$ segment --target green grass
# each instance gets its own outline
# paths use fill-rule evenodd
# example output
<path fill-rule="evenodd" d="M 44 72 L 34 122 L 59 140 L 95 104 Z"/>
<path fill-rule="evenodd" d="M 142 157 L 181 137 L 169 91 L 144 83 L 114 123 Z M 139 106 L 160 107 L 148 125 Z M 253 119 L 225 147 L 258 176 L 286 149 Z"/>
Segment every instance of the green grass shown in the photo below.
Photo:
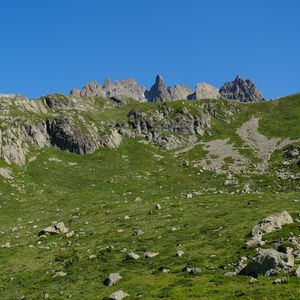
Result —
<path fill-rule="evenodd" d="M 173 151 L 163 151 L 152 146 L 139 143 L 139 139 L 125 140 L 118 149 L 101 149 L 91 155 L 77 155 L 51 148 L 45 148 L 40 151 L 32 149 L 29 156 L 37 155 L 37 159 L 23 167 L 11 166 L 15 178 L 11 183 L 0 178 L 0 245 L 10 242 L 12 248 L 0 248 L 0 287 L 1 299 L 20 299 L 23 295 L 28 299 L 43 299 L 46 292 L 53 299 L 87 299 L 103 299 L 119 288 L 130 294 L 132 299 L 299 299 L 299 279 L 290 276 L 286 285 L 272 285 L 272 279 L 259 278 L 259 283 L 250 284 L 248 276 L 224 277 L 225 272 L 234 270 L 233 264 L 242 256 L 254 253 L 243 248 L 248 233 L 257 222 L 271 213 L 286 210 L 295 217 L 299 210 L 299 203 L 293 200 L 300 200 L 299 180 L 281 181 L 273 173 L 248 176 L 244 174 L 239 176 L 239 187 L 225 186 L 226 175 L 217 175 L 208 171 L 201 172 L 191 163 L 187 165 L 181 163 L 186 160 L 190 162 L 200 160 L 207 154 L 200 145 L 175 157 Z M 261 132 L 269 136 L 296 138 L 300 130 L 295 113 L 288 109 L 299 102 L 299 95 L 275 102 L 249 105 L 235 104 L 239 109 L 239 114 L 231 116 L 229 126 L 224 126 L 222 107 L 228 103 L 214 102 L 218 118 L 214 119 L 212 136 L 203 139 L 230 138 L 236 146 L 255 162 L 255 156 L 250 149 L 246 149 L 234 131 L 253 115 L 261 116 Z M 102 112 L 85 112 L 85 117 L 94 120 L 124 121 L 133 103 L 118 109 L 102 99 L 96 100 L 104 107 Z M 76 233 L 69 239 L 62 235 L 50 236 L 45 239 L 38 238 L 38 231 L 50 225 L 52 221 L 63 221 L 67 227 Z M 119 272 L 123 278 L 115 287 L 105 287 L 103 282 L 110 272 Z M 258 189 L 261 193 L 246 195 L 229 195 L 249 181 L 254 190 Z M 266 237 L 266 239 L 278 239 L 292 231 L 299 235 L 299 224 L 284 227 L 282 231 Z M 199 101 L 184 103 L 180 101 L 166 104 L 178 108 L 187 105 L 192 112 L 201 109 L 203 102 Z M 280 118 L 283 129 L 276 129 L 276 120 L 284 106 L 288 111 L 287 115 L 294 119 Z M 195 275 L 185 274 L 182 270 L 185 266 L 202 268 L 202 273 Z M 142 256 L 138 261 L 127 261 L 124 248 Z M 279 151 L 272 156 L 272 164 L 274 168 L 284 160 Z M 149 112 L 159 106 L 146 103 L 135 105 L 140 109 Z M 159 256 L 151 259 L 144 259 L 144 251 L 160 252 Z M 146 233 L 137 237 L 131 234 L 137 227 Z M 52 278 L 57 271 L 64 271 L 68 276 Z M 157 271 L 160 267 L 171 269 L 167 275 Z M 174 256 L 179 249 L 186 252 L 181 258 Z M 63 162 L 50 162 L 49 157 L 55 157 Z M 157 202 L 162 206 L 161 210 L 154 209 Z M 96 260 L 89 260 L 89 255 L 96 255 Z M 191 199 L 186 196 L 191 193 L 195 194 Z M 218 194 L 220 190 L 225 194 Z"/>

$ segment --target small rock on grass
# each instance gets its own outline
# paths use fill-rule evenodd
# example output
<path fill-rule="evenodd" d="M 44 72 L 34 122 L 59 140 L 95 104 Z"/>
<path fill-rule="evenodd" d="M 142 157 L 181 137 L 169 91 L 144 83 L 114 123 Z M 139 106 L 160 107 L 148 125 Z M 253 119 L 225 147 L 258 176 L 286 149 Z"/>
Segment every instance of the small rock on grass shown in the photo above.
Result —
<path fill-rule="evenodd" d="M 135 260 L 139 259 L 139 255 L 132 252 L 131 252 L 127 254 L 127 258 L 130 259 Z"/>
<path fill-rule="evenodd" d="M 115 285 L 121 278 L 122 280 L 122 276 L 118 273 L 110 273 L 109 277 L 106 279 L 105 279 L 104 283 L 105 285 L 110 287 L 111 286 Z"/>
<path fill-rule="evenodd" d="M 276 279 L 271 283 L 276 284 L 281 284 L 286 283 L 286 282 L 285 278 L 278 278 Z"/>
<path fill-rule="evenodd" d="M 145 252 L 145 254 L 144 254 L 146 258 L 151 258 L 155 257 L 159 255 L 159 253 L 151 252 Z"/>
<path fill-rule="evenodd" d="M 186 267 L 182 270 L 190 274 L 196 274 L 201 273 L 201 269 L 199 268 L 192 268 Z"/>
<path fill-rule="evenodd" d="M 235 272 L 227 272 L 223 275 L 227 277 L 232 277 L 237 275 L 237 273 Z"/>
<path fill-rule="evenodd" d="M 179 257 L 183 256 L 184 252 L 182 251 L 177 251 L 176 256 Z"/>
<path fill-rule="evenodd" d="M 159 272 L 164 273 L 169 273 L 170 271 L 170 270 L 164 267 L 160 267 L 159 270 Z"/>
<path fill-rule="evenodd" d="M 126 293 L 121 290 L 118 290 L 116 291 L 110 295 L 108 299 L 111 300 L 122 300 L 130 295 Z"/>

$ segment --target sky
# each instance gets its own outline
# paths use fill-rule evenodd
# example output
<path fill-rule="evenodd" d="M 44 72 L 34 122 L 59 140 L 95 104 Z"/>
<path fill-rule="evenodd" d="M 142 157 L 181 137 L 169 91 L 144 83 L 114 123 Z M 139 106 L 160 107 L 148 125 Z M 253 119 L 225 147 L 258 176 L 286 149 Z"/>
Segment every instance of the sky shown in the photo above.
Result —
<path fill-rule="evenodd" d="M 0 0 L 0 93 L 17 93 L 33 98 L 56 92 L 68 94 L 71 88 L 81 88 L 88 82 L 94 80 L 102 83 L 106 77 L 115 80 L 126 78 L 134 78 L 140 84 L 150 88 L 158 73 L 162 74 L 167 85 L 186 84 L 193 88 L 198 82 L 207 82 L 220 88 L 223 83 L 234 79 L 236 75 L 251 79 L 267 99 L 280 97 L 300 91 L 300 0 L 253 0 L 249 1 L 233 0 L 71 0 Z"/>

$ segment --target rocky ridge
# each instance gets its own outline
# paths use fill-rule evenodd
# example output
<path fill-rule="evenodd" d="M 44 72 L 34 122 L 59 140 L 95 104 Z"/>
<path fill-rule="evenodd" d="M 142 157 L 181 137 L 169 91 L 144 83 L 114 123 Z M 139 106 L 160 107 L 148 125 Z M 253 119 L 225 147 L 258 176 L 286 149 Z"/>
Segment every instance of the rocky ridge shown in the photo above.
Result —
<path fill-rule="evenodd" d="M 131 79 L 125 79 L 120 81 L 112 82 L 108 79 L 101 85 L 94 81 L 91 82 L 84 86 L 82 90 L 78 89 L 71 90 L 71 96 L 78 97 L 92 96 L 111 97 L 126 97 L 134 99 L 138 101 L 163 102 L 182 100 L 220 99 L 237 100 L 243 102 L 255 102 L 264 101 L 263 97 L 252 82 L 248 79 L 245 80 L 237 76 L 234 81 L 228 82 L 223 85 L 220 90 L 217 88 L 207 83 L 198 83 L 195 88 L 195 90 L 191 90 L 188 86 L 179 84 L 172 86 L 166 86 L 162 77 L 159 73 L 156 77 L 155 82 L 149 90 L 142 86 L 139 86 L 135 80 Z"/>

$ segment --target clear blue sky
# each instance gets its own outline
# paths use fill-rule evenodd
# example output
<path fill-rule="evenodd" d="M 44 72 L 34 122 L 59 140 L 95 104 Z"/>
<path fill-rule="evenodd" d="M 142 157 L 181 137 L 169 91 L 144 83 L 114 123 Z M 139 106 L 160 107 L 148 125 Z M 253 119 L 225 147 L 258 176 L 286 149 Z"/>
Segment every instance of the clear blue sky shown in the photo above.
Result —
<path fill-rule="evenodd" d="M 55 92 L 68 93 L 71 88 L 76 87 L 80 88 L 89 81 L 94 80 L 102 82 L 107 75 L 113 80 L 132 77 L 147 87 L 151 86 L 157 73 L 161 73 L 168 85 L 183 83 L 193 87 L 198 82 L 205 81 L 219 87 L 226 81 L 232 80 L 237 74 L 252 79 L 267 98 L 282 96 L 300 91 L 300 0 L 253 0 L 249 1 L 235 0 L 55 0 L 0 0 L 0 33 L 1 39 L 0 54 L 0 93 L 19 93 L 34 97 Z"/>

